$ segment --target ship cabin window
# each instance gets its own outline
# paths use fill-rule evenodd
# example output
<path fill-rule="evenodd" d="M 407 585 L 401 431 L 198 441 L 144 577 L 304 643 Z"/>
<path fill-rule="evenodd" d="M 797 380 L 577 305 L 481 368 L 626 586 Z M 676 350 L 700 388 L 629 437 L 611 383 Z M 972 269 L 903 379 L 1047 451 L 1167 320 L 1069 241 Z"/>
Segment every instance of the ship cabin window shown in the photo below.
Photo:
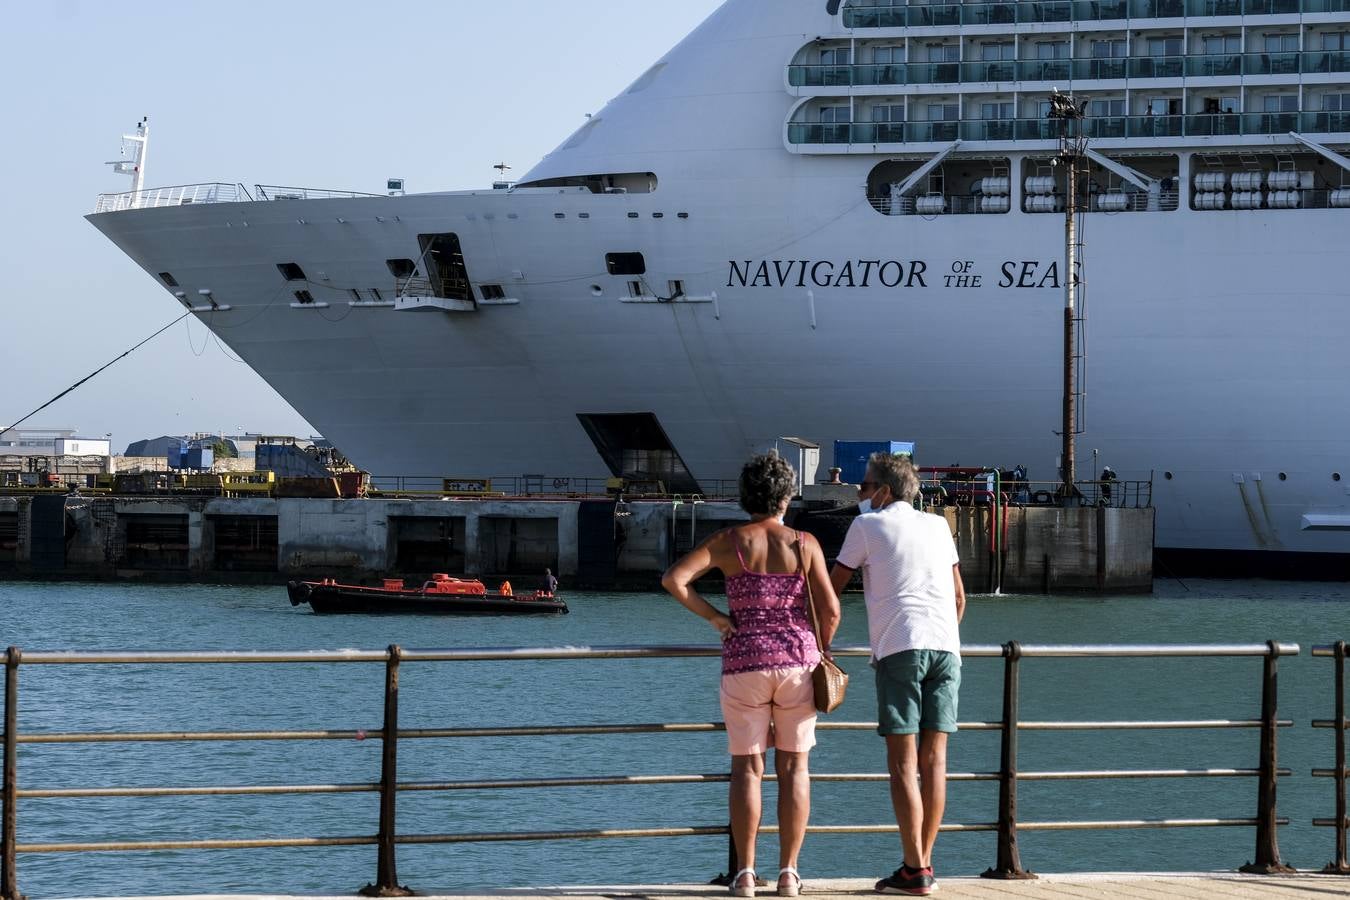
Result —
<path fill-rule="evenodd" d="M 1123 58 L 1127 56 L 1127 42 L 1123 39 L 1099 39 L 1090 41 L 1090 57 L 1094 59 L 1112 59 Z"/>
<path fill-rule="evenodd" d="M 1070 46 L 1068 41 L 1042 41 L 1036 43 L 1035 52 L 1035 59 L 1042 60 L 1068 59 L 1070 55 Z"/>
<path fill-rule="evenodd" d="M 1267 34 L 1264 39 L 1264 52 L 1269 53 L 1295 52 L 1299 50 L 1299 34 Z"/>
<path fill-rule="evenodd" d="M 1151 57 L 1178 56 L 1183 55 L 1183 39 L 1179 36 L 1167 36 L 1163 37 L 1149 37 L 1146 43 L 1147 55 Z"/>
<path fill-rule="evenodd" d="M 279 271 L 287 281 L 307 280 L 306 276 L 302 268 L 297 264 L 293 262 L 276 264 Z"/>
<path fill-rule="evenodd" d="M 1350 93 L 1330 93 L 1322 96 L 1321 107 L 1322 111 L 1335 111 L 1350 112 Z"/>
<path fill-rule="evenodd" d="M 1299 107 L 1297 94 L 1271 94 L 1263 97 L 1263 111 L 1268 113 L 1291 112 L 1297 112 Z"/>
<path fill-rule="evenodd" d="M 851 119 L 850 110 L 849 106 L 822 106 L 818 112 L 818 121 L 822 123 L 849 123 Z"/>
<path fill-rule="evenodd" d="M 960 61 L 960 45 L 952 43 L 930 43 L 925 46 L 928 62 L 937 63 L 947 62 L 952 63 Z"/>
<path fill-rule="evenodd" d="M 905 107 L 903 103 L 880 103 L 872 106 L 872 122 L 905 122 Z"/>
<path fill-rule="evenodd" d="M 957 121 L 959 118 L 959 105 L 956 103 L 931 103 L 927 105 L 927 121 Z"/>
<path fill-rule="evenodd" d="M 178 287 L 179 283 L 171 273 L 167 272 L 162 272 L 157 275 L 163 283 L 169 287 Z"/>
<path fill-rule="evenodd" d="M 484 284 L 479 287 L 480 294 L 483 300 L 500 300 L 505 298 L 505 293 L 502 285 L 492 284 Z"/>
<path fill-rule="evenodd" d="M 636 275 L 643 275 L 647 272 L 644 255 L 640 252 L 612 252 L 605 255 L 606 267 L 608 274 L 617 276 Z"/>
<path fill-rule="evenodd" d="M 820 66 L 849 66 L 851 61 L 851 54 L 849 48 L 829 48 L 820 50 L 819 59 Z"/>
<path fill-rule="evenodd" d="M 987 120 L 1011 119 L 1016 118 L 1015 111 L 1015 105 L 1012 101 L 982 102 L 980 108 L 980 119 Z"/>
<path fill-rule="evenodd" d="M 1182 100 L 1178 98 L 1151 98 L 1146 102 L 1145 111 L 1145 116 L 1173 116 L 1182 114 Z"/>
<path fill-rule="evenodd" d="M 980 61 L 998 61 L 1015 59 L 1015 43 L 1009 42 L 997 42 L 985 43 L 980 46 Z"/>
<path fill-rule="evenodd" d="M 301 304 L 311 304 L 314 302 L 314 298 L 311 292 L 307 290 L 296 290 L 294 294 L 296 301 Z"/>
<path fill-rule="evenodd" d="M 416 270 L 416 265 L 413 260 L 405 258 L 398 259 L 387 259 L 386 264 L 389 271 L 396 278 L 407 278 L 412 276 Z"/>
<path fill-rule="evenodd" d="M 1350 32 L 1341 32 L 1337 33 L 1323 33 L 1321 36 L 1321 49 L 1324 51 L 1329 51 L 1350 50 Z"/>
<path fill-rule="evenodd" d="M 905 60 L 905 50 L 903 46 L 877 46 L 872 48 L 872 64 L 883 66 L 904 64 Z"/>
<path fill-rule="evenodd" d="M 1230 54 L 1241 52 L 1242 39 L 1240 35 L 1210 35 L 1203 38 L 1201 43 L 1203 54 L 1208 55 Z"/>
<path fill-rule="evenodd" d="M 1125 116 L 1125 99 L 1095 99 L 1090 101 L 1088 108 L 1088 115 L 1096 117 L 1116 117 Z"/>

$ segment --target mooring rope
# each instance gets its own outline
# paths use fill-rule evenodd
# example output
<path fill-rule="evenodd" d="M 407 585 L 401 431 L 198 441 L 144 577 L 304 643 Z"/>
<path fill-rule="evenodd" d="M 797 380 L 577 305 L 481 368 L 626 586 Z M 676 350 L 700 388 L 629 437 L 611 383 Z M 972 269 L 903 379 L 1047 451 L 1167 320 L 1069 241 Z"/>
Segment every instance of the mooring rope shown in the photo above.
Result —
<path fill-rule="evenodd" d="M 107 363 L 97 369 L 75 383 L 9 426 L 0 429 L 0 434 L 10 431 L 79 387 L 156 337 L 189 316 L 191 312 L 185 312 L 181 316 L 169 323 Z"/>

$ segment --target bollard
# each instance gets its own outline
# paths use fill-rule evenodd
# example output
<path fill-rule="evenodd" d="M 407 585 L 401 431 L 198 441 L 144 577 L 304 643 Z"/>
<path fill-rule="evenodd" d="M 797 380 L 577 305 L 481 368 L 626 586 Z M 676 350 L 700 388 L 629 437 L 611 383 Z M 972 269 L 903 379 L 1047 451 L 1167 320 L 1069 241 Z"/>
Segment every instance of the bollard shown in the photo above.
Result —
<path fill-rule="evenodd" d="M 18 670 L 22 655 L 18 647 L 10 646 L 6 653 L 5 676 L 3 771 L 3 821 L 0 827 L 0 897 L 4 900 L 23 900 L 23 896 L 18 892 L 16 866 L 17 820 L 17 708 Z"/>
<path fill-rule="evenodd" d="M 980 874 L 984 878 L 1010 880 L 1036 879 L 1036 875 L 1022 868 L 1017 842 L 1016 818 L 1017 814 L 1017 741 L 1019 710 L 1018 677 L 1021 650 L 1019 642 L 1013 641 L 1004 645 L 1005 670 L 1003 688 L 1003 710 L 1000 770 L 999 812 L 996 866 Z"/>
<path fill-rule="evenodd" d="M 396 833 L 398 710 L 399 669 L 402 651 L 399 645 L 390 645 L 387 658 L 382 735 L 382 752 L 380 794 L 380 816 L 378 842 L 377 881 L 361 888 L 360 893 L 365 896 L 380 897 L 404 897 L 413 895 L 412 890 L 398 884 L 396 865 Z"/>
<path fill-rule="evenodd" d="M 1250 874 L 1290 874 L 1296 870 L 1281 861 L 1279 851 L 1276 794 L 1278 775 L 1277 665 L 1279 653 L 1278 642 L 1268 641 L 1268 653 L 1263 658 L 1263 671 L 1258 798 L 1255 857 L 1253 861 L 1241 867 L 1239 871 Z"/>
<path fill-rule="evenodd" d="M 1350 863 L 1347 859 L 1347 829 L 1350 825 L 1347 819 L 1346 796 L 1346 716 L 1344 670 L 1347 646 L 1344 640 L 1336 642 L 1334 646 L 1335 708 L 1335 739 L 1336 831 L 1336 858 L 1322 870 L 1322 874 L 1350 875 Z"/>

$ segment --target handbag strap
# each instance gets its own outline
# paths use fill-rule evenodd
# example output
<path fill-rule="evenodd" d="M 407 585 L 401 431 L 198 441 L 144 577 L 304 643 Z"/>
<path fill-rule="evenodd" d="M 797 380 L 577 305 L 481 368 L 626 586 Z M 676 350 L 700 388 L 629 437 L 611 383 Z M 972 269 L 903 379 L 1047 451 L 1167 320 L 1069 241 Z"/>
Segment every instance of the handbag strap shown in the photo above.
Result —
<path fill-rule="evenodd" d="M 809 575 L 807 571 L 804 547 L 804 533 L 798 530 L 796 543 L 806 594 L 807 617 L 811 624 L 813 633 L 817 642 L 818 649 L 824 654 L 825 648 L 821 639 L 819 625 L 815 615 L 813 595 Z"/>

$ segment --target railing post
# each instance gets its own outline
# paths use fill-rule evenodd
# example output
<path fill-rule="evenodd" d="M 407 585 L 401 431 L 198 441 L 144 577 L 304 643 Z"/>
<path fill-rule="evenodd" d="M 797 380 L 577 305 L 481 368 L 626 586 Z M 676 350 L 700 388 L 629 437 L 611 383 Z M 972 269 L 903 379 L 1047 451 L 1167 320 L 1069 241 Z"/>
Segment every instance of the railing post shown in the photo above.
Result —
<path fill-rule="evenodd" d="M 730 886 L 735 873 L 739 871 L 739 862 L 734 833 L 732 829 L 732 822 L 727 825 L 728 838 L 727 847 L 727 871 L 719 874 L 709 881 L 709 885 Z"/>
<path fill-rule="evenodd" d="M 1296 871 L 1281 861 L 1278 844 L 1277 806 L 1276 801 L 1278 773 L 1277 665 L 1279 656 L 1278 642 L 1268 641 L 1268 651 L 1263 659 L 1263 671 L 1258 798 L 1255 853 L 1255 860 L 1239 868 L 1242 872 L 1252 874 L 1287 874 Z"/>
<path fill-rule="evenodd" d="M 1350 824 L 1347 820 L 1346 772 L 1346 733 L 1347 723 L 1346 714 L 1344 673 L 1347 644 L 1342 640 L 1334 643 L 1335 711 L 1335 774 L 1336 797 L 1335 808 L 1336 858 L 1322 870 L 1322 874 L 1350 875 L 1350 863 L 1347 859 L 1347 828 Z"/>
<path fill-rule="evenodd" d="M 5 664 L 4 736 L 3 755 L 3 821 L 0 833 L 0 897 L 4 900 L 24 900 L 17 887 L 16 858 L 17 830 L 17 742 L 18 671 L 22 653 L 18 647 L 10 646 L 7 650 Z"/>
<path fill-rule="evenodd" d="M 1037 878 L 1034 874 L 1022 868 L 1017 842 L 1017 743 L 1019 712 L 1019 665 L 1021 650 L 1019 642 L 1013 641 L 1003 645 L 1005 668 L 1003 687 L 1003 706 L 1000 775 L 997 857 L 996 866 L 982 873 L 980 877 L 1005 880 Z"/>
<path fill-rule="evenodd" d="M 404 897 L 413 895 L 412 890 L 398 884 L 396 864 L 396 833 L 398 710 L 399 670 L 402 653 L 400 645 L 389 645 L 386 667 L 383 722 L 382 729 L 382 754 L 380 792 L 380 816 L 378 838 L 377 881 L 360 889 L 361 895 L 377 897 Z"/>

